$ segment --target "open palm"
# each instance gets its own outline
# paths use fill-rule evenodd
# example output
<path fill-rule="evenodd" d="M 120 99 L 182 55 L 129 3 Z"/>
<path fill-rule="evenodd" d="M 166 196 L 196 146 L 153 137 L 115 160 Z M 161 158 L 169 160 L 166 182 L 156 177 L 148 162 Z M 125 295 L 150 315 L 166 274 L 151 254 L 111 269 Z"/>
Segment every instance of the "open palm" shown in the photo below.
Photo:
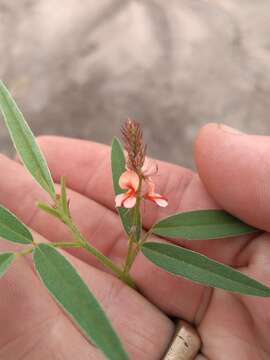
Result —
<path fill-rule="evenodd" d="M 103 269 L 89 254 L 77 249 L 70 249 L 70 258 L 102 304 L 132 359 L 161 359 L 174 333 L 174 327 L 170 317 L 179 317 L 196 324 L 203 342 L 202 355 L 213 360 L 245 360 L 268 359 L 270 355 L 268 336 L 270 328 L 270 299 L 236 295 L 220 290 L 213 290 L 169 274 L 156 267 L 141 255 L 136 259 L 132 272 L 142 296 L 126 286 Z M 221 206 L 243 220 L 264 230 L 270 230 L 267 219 L 270 208 L 270 187 L 267 182 L 270 171 L 270 163 L 268 159 L 269 139 L 234 133 L 218 125 L 210 125 L 203 129 L 196 143 L 196 159 L 201 179 L 190 171 L 174 165 L 160 162 L 156 181 L 158 190 L 169 198 L 169 208 L 160 209 L 151 204 L 145 204 L 143 211 L 144 228 L 148 229 L 157 219 L 178 211 Z M 79 331 L 53 301 L 35 276 L 29 261 L 21 258 L 1 280 L 0 315 L 1 328 L 0 333 L 0 360 L 90 359 L 103 359 L 101 353 L 86 341 Z M 114 206 L 110 167 L 110 150 L 107 146 L 78 140 L 50 137 L 44 137 L 39 140 L 55 182 L 59 182 L 62 175 L 66 177 L 73 217 L 83 233 L 93 245 L 117 262 L 122 263 L 127 251 L 127 242 Z M 70 235 L 61 223 L 36 209 L 35 201 L 46 199 L 46 195 L 36 186 L 20 164 L 1 156 L 0 163 L 2 176 L 0 180 L 0 203 L 9 208 L 45 241 L 71 241 Z M 240 269 L 260 281 L 270 286 L 270 240 L 266 232 L 256 237 L 248 236 L 231 239 L 200 241 L 174 241 L 178 244 L 200 252 L 212 258 Z M 0 245 L 0 251 L 9 249 L 12 245 L 2 241 Z"/>

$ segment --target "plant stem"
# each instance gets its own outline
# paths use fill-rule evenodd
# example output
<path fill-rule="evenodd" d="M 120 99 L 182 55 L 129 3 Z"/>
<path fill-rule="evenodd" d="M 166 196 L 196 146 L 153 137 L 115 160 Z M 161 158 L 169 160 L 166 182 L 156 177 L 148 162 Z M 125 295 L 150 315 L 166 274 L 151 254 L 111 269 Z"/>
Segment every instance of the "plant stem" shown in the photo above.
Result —
<path fill-rule="evenodd" d="M 118 278 L 125 282 L 126 284 L 135 289 L 136 287 L 134 280 L 132 279 L 130 275 L 124 273 L 122 269 L 115 264 L 108 258 L 96 249 L 91 246 L 88 242 L 85 242 L 82 246 L 82 247 L 93 255 L 106 267 L 116 274 Z"/>
<path fill-rule="evenodd" d="M 133 241 L 131 236 L 129 236 L 128 243 L 128 251 L 124 267 L 124 274 L 127 274 L 129 270 L 128 271 L 128 266 L 131 260 L 132 255 L 133 251 Z"/>
<path fill-rule="evenodd" d="M 141 226 L 140 211 L 141 199 L 141 195 L 142 177 L 140 177 L 139 184 L 137 192 L 136 200 L 136 204 L 134 210 L 131 228 L 128 241 L 128 252 L 126 260 L 124 267 L 124 274 L 128 276 L 128 274 L 137 254 L 138 254 L 138 242 L 136 238 L 136 235 L 138 230 L 138 226 L 142 227 Z M 134 249 L 133 244 L 135 244 L 135 248 Z M 139 230 L 141 233 L 141 228 Z M 137 222 L 138 217 L 139 221 Z"/>
<path fill-rule="evenodd" d="M 78 242 L 54 242 L 52 243 L 51 244 L 51 245 L 57 248 L 81 248 L 81 244 Z"/>
<path fill-rule="evenodd" d="M 146 242 L 150 235 L 152 235 L 152 231 L 153 227 L 152 226 L 145 235 L 144 238 L 141 239 L 139 243 L 139 247 L 140 247 Z"/>
<path fill-rule="evenodd" d="M 98 250 L 89 244 L 77 227 L 70 218 L 65 218 L 63 220 L 70 230 L 77 241 L 78 245 L 86 250 L 90 253 L 101 262 L 104 266 L 112 271 L 117 277 L 123 281 L 128 285 L 131 287 L 135 288 L 135 284 L 132 278 L 128 275 L 123 273 L 122 269 L 112 262 L 109 258 L 104 255 Z"/>
<path fill-rule="evenodd" d="M 146 242 L 148 238 L 152 233 L 152 228 L 151 228 L 140 241 L 136 243 L 136 246 L 129 259 L 129 263 L 126 269 L 127 273 L 129 272 L 138 254 L 141 250 L 142 245 Z"/>
<path fill-rule="evenodd" d="M 31 247 L 29 248 L 28 248 L 19 252 L 16 253 L 16 256 L 24 256 L 29 254 L 32 253 L 35 247 Z"/>
<path fill-rule="evenodd" d="M 76 241 L 74 242 L 58 242 L 52 243 L 52 246 L 59 248 L 83 248 L 93 255 L 97 259 L 107 268 L 112 271 L 115 275 L 129 286 L 135 289 L 136 286 L 134 281 L 129 274 L 125 274 L 123 270 L 115 264 L 107 257 L 98 250 L 89 244 L 86 238 L 82 234 L 78 228 L 74 223 L 70 214 L 69 207 L 69 202 L 67 198 L 65 182 L 63 176 L 61 179 L 61 196 L 56 196 L 53 207 L 44 203 L 38 203 L 38 207 L 44 211 L 55 217 L 59 219 L 68 227 Z"/>

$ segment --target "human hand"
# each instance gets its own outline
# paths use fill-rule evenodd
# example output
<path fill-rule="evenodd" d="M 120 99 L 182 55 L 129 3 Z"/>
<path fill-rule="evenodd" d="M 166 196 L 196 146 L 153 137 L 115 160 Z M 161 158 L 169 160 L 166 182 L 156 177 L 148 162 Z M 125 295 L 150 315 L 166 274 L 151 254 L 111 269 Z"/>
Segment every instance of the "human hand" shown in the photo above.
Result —
<path fill-rule="evenodd" d="M 267 313 L 268 299 L 235 295 L 219 290 L 212 290 L 173 276 L 159 269 L 140 256 L 136 260 L 132 274 L 145 299 L 108 274 L 95 261 L 83 252 L 72 249 L 72 260 L 97 297 L 102 300 L 103 306 L 121 337 L 132 359 L 160 359 L 173 335 L 173 325 L 168 316 L 180 317 L 196 324 L 203 340 L 203 353 L 212 359 L 255 359 L 263 354 L 267 357 L 267 338 Z M 23 259 L 1 279 L 0 321 L 9 325 L 0 332 L 0 359 L 11 360 L 24 356 L 28 359 L 45 359 L 57 357 L 68 360 L 75 357 L 99 359 L 103 356 L 85 340 L 50 298 L 35 277 L 28 264 Z M 50 137 L 40 139 L 41 147 L 46 156 L 55 181 L 59 182 L 61 174 L 66 177 L 73 216 L 82 231 L 96 247 L 114 260 L 121 262 L 126 252 L 126 243 L 119 220 L 114 211 L 114 203 L 110 176 L 109 147 L 82 141 Z M 247 150 L 251 148 L 255 163 L 256 155 L 262 157 L 257 144 L 253 146 L 254 137 L 232 134 L 214 125 L 203 130 L 197 141 L 196 156 L 200 174 L 208 190 L 221 206 L 254 225 L 266 229 L 266 215 L 258 189 L 261 181 L 263 190 L 265 178 L 256 178 L 256 167 L 251 167 Z M 3 157 L 0 160 L 0 167 L 5 175 L 0 181 L 0 202 L 14 212 L 27 224 L 50 241 L 70 241 L 70 236 L 61 224 L 35 209 L 35 200 L 45 199 L 43 194 L 19 164 Z M 144 211 L 144 225 L 147 229 L 157 218 L 176 211 L 213 207 L 217 206 L 207 193 L 200 179 L 188 170 L 169 164 L 159 163 L 160 175 L 157 179 L 157 185 L 170 199 L 169 208 L 160 210 L 147 204 Z M 244 267 L 246 272 L 266 284 L 270 283 L 266 265 L 267 259 L 259 260 L 266 257 L 267 243 L 266 234 L 254 239 L 250 236 L 214 241 L 177 241 L 177 243 L 198 251 L 227 264 Z M 243 192 L 242 175 L 250 178 L 248 195 Z M 1 250 L 5 250 L 11 245 L 1 242 Z M 255 204 L 260 205 L 256 214 L 251 214 Z M 231 152 L 230 141 L 235 143 L 235 149 Z M 249 140 L 241 145 L 239 138 Z M 158 306 L 158 310 L 150 304 Z"/>

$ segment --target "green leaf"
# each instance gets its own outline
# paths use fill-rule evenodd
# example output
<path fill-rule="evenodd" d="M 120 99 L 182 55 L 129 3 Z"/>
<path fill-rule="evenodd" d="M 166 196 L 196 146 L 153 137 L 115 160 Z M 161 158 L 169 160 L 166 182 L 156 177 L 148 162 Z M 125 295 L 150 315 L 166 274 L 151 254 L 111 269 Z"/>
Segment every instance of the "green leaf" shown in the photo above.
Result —
<path fill-rule="evenodd" d="M 114 190 L 116 195 L 120 194 L 124 192 L 119 186 L 119 179 L 121 175 L 125 170 L 125 157 L 124 153 L 123 148 L 120 141 L 115 137 L 112 142 L 111 157 L 112 176 L 113 180 L 113 184 Z M 134 209 L 117 208 L 124 228 L 128 236 L 131 232 L 132 224 L 133 223 Z M 141 221 L 140 214 L 138 213 L 136 222 L 138 225 L 135 232 L 137 242 L 140 238 L 141 226 Z"/>
<path fill-rule="evenodd" d="M 65 179 L 62 175 L 61 180 L 61 196 L 60 198 L 62 210 L 63 210 L 64 214 L 70 217 L 69 206 L 69 202 L 67 197 L 66 188 Z"/>
<path fill-rule="evenodd" d="M 16 257 L 16 254 L 8 252 L 4 253 L 1 253 L 0 256 L 0 276 L 3 276 L 8 268 L 12 263 Z"/>
<path fill-rule="evenodd" d="M 149 242 L 144 244 L 142 250 L 144 255 L 153 263 L 167 271 L 173 274 L 178 275 L 196 282 L 218 288 L 238 293 L 266 297 L 270 297 L 270 288 L 252 279 L 238 271 L 230 267 L 212 260 L 205 256 L 184 248 L 175 245 Z"/>
<path fill-rule="evenodd" d="M 38 208 L 51 215 L 61 220 L 61 217 L 58 211 L 58 210 L 55 209 L 47 204 L 42 202 L 38 202 L 37 205 Z"/>
<path fill-rule="evenodd" d="M 55 198 L 55 191 L 54 184 L 45 159 L 35 140 L 34 136 L 17 105 L 8 90 L 1 80 L 0 82 L 0 109 L 2 113 L 13 143 L 25 166 L 42 188 L 50 194 L 53 199 Z"/>
<path fill-rule="evenodd" d="M 28 229 L 17 217 L 4 207 L 0 206 L 0 237 L 1 237 L 12 242 L 20 243 L 24 244 L 28 244 L 33 242 L 33 238 L 32 235 Z"/>
<path fill-rule="evenodd" d="M 121 193 L 124 191 L 120 188 L 119 183 L 119 179 L 121 175 L 125 170 L 125 157 L 123 148 L 121 143 L 119 139 L 115 137 L 114 137 L 112 142 L 111 155 L 111 162 L 112 170 L 113 184 L 116 195 Z"/>
<path fill-rule="evenodd" d="M 180 238 L 192 240 L 201 240 L 221 238 L 236 236 L 252 233 L 259 230 L 245 223 L 226 212 L 222 210 L 209 209 L 211 210 L 202 210 L 178 213 L 163 219 L 154 225 L 152 231 L 155 234 L 166 237 L 175 238 Z"/>
<path fill-rule="evenodd" d="M 67 260 L 67 259 L 51 246 L 46 244 L 41 244 L 34 250 L 34 263 L 37 271 L 42 281 L 54 298 L 79 326 L 87 338 L 103 351 L 104 355 L 111 360 L 126 360 L 129 359 L 121 344 L 108 319 L 96 299 L 92 294 L 73 266 Z"/>

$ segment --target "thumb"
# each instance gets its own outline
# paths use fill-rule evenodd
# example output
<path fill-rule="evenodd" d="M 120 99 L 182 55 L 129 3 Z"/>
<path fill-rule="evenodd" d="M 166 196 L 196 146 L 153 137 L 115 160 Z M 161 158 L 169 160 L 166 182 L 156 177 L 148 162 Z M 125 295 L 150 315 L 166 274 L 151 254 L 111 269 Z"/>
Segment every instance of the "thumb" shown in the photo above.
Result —
<path fill-rule="evenodd" d="M 270 137 L 262 136 L 248 135 L 221 124 L 208 124 L 200 131 L 195 144 L 195 158 L 199 174 L 202 181 L 210 194 L 222 208 L 233 214 L 246 222 L 263 230 L 270 231 Z"/>

